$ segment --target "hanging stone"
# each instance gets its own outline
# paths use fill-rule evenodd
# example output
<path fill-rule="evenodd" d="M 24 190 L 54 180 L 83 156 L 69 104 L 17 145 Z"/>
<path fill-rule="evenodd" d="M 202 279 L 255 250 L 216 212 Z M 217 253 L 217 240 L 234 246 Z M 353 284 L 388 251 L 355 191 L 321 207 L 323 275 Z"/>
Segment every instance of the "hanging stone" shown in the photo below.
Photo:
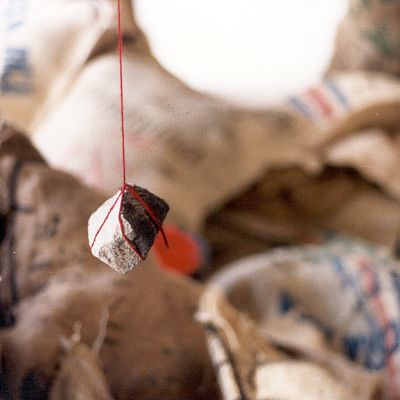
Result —
<path fill-rule="evenodd" d="M 167 203 L 147 190 L 135 185 L 124 184 L 120 191 L 97 209 L 89 218 L 88 229 L 89 242 L 92 254 L 118 272 L 124 275 L 145 259 L 168 212 L 169 208 Z"/>

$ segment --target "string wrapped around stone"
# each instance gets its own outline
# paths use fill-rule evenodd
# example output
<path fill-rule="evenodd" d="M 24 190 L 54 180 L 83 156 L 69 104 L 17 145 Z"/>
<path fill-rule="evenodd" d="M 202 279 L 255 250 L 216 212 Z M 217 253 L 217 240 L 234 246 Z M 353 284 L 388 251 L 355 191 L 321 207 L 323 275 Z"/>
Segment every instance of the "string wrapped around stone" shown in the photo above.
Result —
<path fill-rule="evenodd" d="M 159 230 L 163 236 L 164 242 L 168 246 L 167 239 L 162 228 L 162 224 L 170 208 L 167 203 L 147 190 L 135 185 L 129 185 L 126 181 L 126 168 L 125 145 L 123 75 L 123 39 L 121 21 L 121 0 L 117 0 L 119 65 L 120 89 L 121 133 L 122 167 L 122 185 L 118 193 L 102 205 L 89 217 L 88 231 L 90 247 L 93 255 L 110 266 L 119 273 L 124 274 L 128 272 L 145 259 L 151 247 Z"/>
<path fill-rule="evenodd" d="M 135 185 L 130 185 L 125 183 L 121 188 L 118 193 L 101 205 L 89 218 L 88 231 L 89 241 L 92 254 L 118 272 L 124 275 L 145 259 L 159 231 L 162 235 L 167 246 L 168 244 L 162 226 L 164 220 L 169 210 L 168 204 L 163 200 L 145 189 Z"/>

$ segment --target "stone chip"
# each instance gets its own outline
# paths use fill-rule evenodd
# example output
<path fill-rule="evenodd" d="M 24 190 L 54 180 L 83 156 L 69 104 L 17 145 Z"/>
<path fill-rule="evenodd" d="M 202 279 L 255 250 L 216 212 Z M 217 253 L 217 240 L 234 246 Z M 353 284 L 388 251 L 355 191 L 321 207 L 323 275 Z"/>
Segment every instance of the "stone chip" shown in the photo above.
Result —
<path fill-rule="evenodd" d="M 147 190 L 138 186 L 125 184 L 119 192 L 100 206 L 89 218 L 88 229 L 89 243 L 93 255 L 98 258 L 119 273 L 124 274 L 130 271 L 146 257 L 169 210 L 167 203 Z M 123 227 L 122 232 L 121 223 Z"/>

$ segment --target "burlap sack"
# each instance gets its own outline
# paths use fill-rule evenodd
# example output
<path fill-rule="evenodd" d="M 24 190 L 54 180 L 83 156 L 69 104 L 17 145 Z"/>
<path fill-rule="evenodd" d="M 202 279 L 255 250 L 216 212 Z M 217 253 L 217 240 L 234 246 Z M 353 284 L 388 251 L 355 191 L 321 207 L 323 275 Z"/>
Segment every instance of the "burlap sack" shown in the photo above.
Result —
<path fill-rule="evenodd" d="M 2 273 L 1 290 L 1 319 L 0 340 L 2 348 L 1 390 L 6 398 L 33 398 L 47 394 L 50 381 L 55 377 L 62 354 L 61 337 L 71 337 L 76 323 L 80 323 L 82 343 L 91 347 L 104 327 L 102 315 L 106 309 L 109 314 L 104 341 L 99 350 L 99 359 L 112 394 L 117 399 L 145 399 L 214 398 L 213 379 L 206 352 L 203 331 L 192 318 L 200 291 L 197 285 L 161 272 L 149 259 L 138 269 L 126 276 L 117 275 L 90 254 L 87 241 L 87 221 L 90 214 L 104 200 L 101 195 L 85 187 L 69 175 L 50 169 L 23 136 L 16 134 L 8 125 L 3 125 L 0 134 L 0 181 L 7 190 L 1 197 L 1 252 L 0 265 Z"/>
<path fill-rule="evenodd" d="M 400 127 L 400 117 L 398 112 L 400 105 L 400 80 L 394 77 L 384 73 L 361 71 L 348 71 L 346 72 L 333 72 L 318 84 L 309 88 L 303 92 L 289 97 L 288 102 L 289 107 L 296 110 L 318 128 L 318 143 L 326 145 L 340 136 L 351 134 L 355 131 L 376 126 L 392 129 Z"/>
<path fill-rule="evenodd" d="M 307 168 L 312 168 L 315 162 L 308 150 L 313 133 L 311 126 L 292 111 L 281 110 L 253 111 L 234 108 L 223 102 L 193 91 L 165 71 L 151 56 L 137 49 L 136 43 L 125 45 L 124 55 L 127 161 L 127 181 L 144 186 L 167 200 L 171 207 L 170 217 L 177 223 L 187 228 L 198 229 L 206 215 L 261 176 L 264 169 L 271 165 L 303 165 Z M 89 183 L 112 193 L 120 184 L 121 167 L 118 57 L 115 52 L 97 58 L 88 64 L 68 94 L 53 112 L 34 130 L 34 141 L 38 147 L 54 165 L 76 174 Z"/>
<path fill-rule="evenodd" d="M 337 139 L 374 125 L 390 129 L 400 125 L 398 110 L 400 103 L 400 84 L 397 80 L 381 74 L 356 73 L 336 74 L 305 93 L 291 98 L 283 108 L 261 112 L 234 109 L 226 104 L 192 91 L 164 71 L 150 55 L 137 50 L 135 44 L 127 45 L 125 53 L 125 74 L 127 122 L 127 152 L 129 180 L 147 187 L 167 199 L 171 206 L 171 220 L 187 228 L 197 230 L 203 226 L 206 218 L 233 198 L 244 192 L 255 182 L 270 178 L 270 171 L 285 170 L 297 166 L 308 176 L 321 176 L 327 164 L 325 150 Z M 119 186 L 120 152 L 118 97 L 118 62 L 116 54 L 109 54 L 92 61 L 85 69 L 69 94 L 54 112 L 39 125 L 34 134 L 34 139 L 41 151 L 56 165 L 82 177 L 86 182 L 113 191 Z"/>
<path fill-rule="evenodd" d="M 199 229 L 210 214 L 263 178 L 266 171 L 287 170 L 297 165 L 306 175 L 320 177 L 331 160 L 326 161 L 325 149 L 331 142 L 356 130 L 377 126 L 391 129 L 399 125 L 400 85 L 398 81 L 383 75 L 360 73 L 333 75 L 319 86 L 292 98 L 283 109 L 258 112 L 234 108 L 225 103 L 193 91 L 166 72 L 154 59 L 143 43 L 144 39 L 126 44 L 124 64 L 125 70 L 128 180 L 144 186 L 166 198 L 172 209 L 170 217 L 175 223 L 190 229 Z M 37 121 L 34 137 L 39 148 L 54 165 L 80 176 L 86 182 L 113 193 L 120 184 L 119 90 L 118 57 L 114 49 L 104 56 L 92 58 L 68 92 L 53 104 L 53 111 Z M 345 224 L 349 225 L 345 216 L 353 212 L 343 212 Z M 336 157 L 332 164 L 339 165 Z"/>
<path fill-rule="evenodd" d="M 267 248 L 278 245 L 319 240 L 320 231 L 329 230 L 345 231 L 393 248 L 398 240 L 400 221 L 400 170 L 398 162 L 400 158 L 399 135 L 400 83 L 398 79 L 382 74 L 363 72 L 342 72 L 333 74 L 318 85 L 288 99 L 288 105 L 305 117 L 313 126 L 317 134 L 314 138 L 313 152 L 320 165 L 313 171 L 307 171 L 300 166 L 293 168 L 282 166 L 272 167 L 247 191 L 238 194 L 221 208 L 208 217 L 203 232 L 215 251 L 210 271 L 241 257 L 263 251 Z"/>
<path fill-rule="evenodd" d="M 94 349 L 91 349 L 80 342 L 80 325 L 77 330 L 70 339 L 64 338 L 64 346 L 65 354 L 61 361 L 60 366 L 52 386 L 49 398 L 51 400 L 65 400 L 69 399 L 80 400 L 113 400 L 99 360 Z"/>
<path fill-rule="evenodd" d="M 338 351 L 372 371 L 385 371 L 386 391 L 390 400 L 399 398 L 400 381 L 399 320 L 399 287 L 400 265 L 385 248 L 375 246 L 344 236 L 330 236 L 324 244 L 288 249 L 284 248 L 244 259 L 229 266 L 214 277 L 211 282 L 223 291 L 233 306 L 248 318 L 240 317 L 223 303 L 219 294 L 210 288 L 201 302 L 201 308 L 207 315 L 199 317 L 209 325 L 209 346 L 217 346 L 218 340 L 223 348 L 220 353 L 214 352 L 214 362 L 219 358 L 217 369 L 227 366 L 235 371 L 234 375 L 226 379 L 227 385 L 240 385 L 247 392 L 249 386 L 269 393 L 262 398 L 293 398 L 286 394 L 273 397 L 265 381 L 258 383 L 256 379 L 258 360 L 272 366 L 281 360 L 270 350 L 272 346 L 299 360 L 313 363 L 328 371 L 339 386 L 358 392 L 358 396 L 372 396 L 376 387 L 362 372 L 340 356 Z M 301 371 L 291 376 L 291 368 L 270 369 L 269 381 L 275 389 L 274 378 L 286 377 L 287 381 L 281 387 L 282 393 L 288 393 L 290 386 L 303 384 L 304 393 L 296 398 L 308 398 L 306 388 L 309 382 L 306 378 L 299 382 L 296 378 L 303 376 Z M 264 347 L 259 345 L 257 337 L 264 338 Z M 222 361 L 225 352 L 229 355 L 228 360 Z M 354 394 L 343 398 L 360 398 Z M 219 370 L 220 380 L 224 372 Z M 321 396 L 332 395 L 332 391 Z M 384 398 L 376 393 L 378 398 Z M 267 339 L 270 345 L 266 346 Z"/>
<path fill-rule="evenodd" d="M 350 0 L 347 14 L 340 24 L 338 28 L 336 39 L 336 46 L 329 70 L 331 71 L 346 70 L 373 70 L 400 75 L 400 2 L 397 0 Z"/>
<path fill-rule="evenodd" d="M 317 357 L 312 357 L 298 350 L 293 344 L 282 339 L 278 341 L 267 339 L 264 331 L 244 314 L 236 311 L 225 299 L 221 290 L 211 285 L 202 296 L 198 316 L 205 326 L 210 354 L 212 355 L 214 366 L 218 374 L 219 381 L 224 400 L 233 400 L 239 398 L 249 400 L 271 400 L 275 399 L 288 400 L 307 399 L 311 400 L 368 399 L 383 399 L 382 383 L 379 375 L 369 373 L 365 370 L 346 360 L 341 356 L 321 346 L 316 350 Z M 294 335 L 305 345 L 314 346 L 313 340 L 319 335 L 304 337 L 304 329 Z M 247 293 L 251 296 L 256 295 L 262 303 L 262 293 Z M 237 291 L 239 296 L 243 293 L 235 288 L 230 294 L 233 298 Z M 298 324 L 293 324 L 288 328 L 297 330 Z M 238 279 L 237 286 L 243 283 Z M 250 308 L 244 311 L 255 311 Z M 284 331 L 285 336 L 289 333 Z"/>
<path fill-rule="evenodd" d="M 80 0 L 2 0 L 0 6 L 0 108 L 4 117 L 30 132 L 35 120 L 44 115 L 59 98 L 63 96 L 89 58 L 110 47 L 114 47 L 116 40 L 116 0 L 98 0 L 94 1 Z M 123 0 L 123 25 L 126 38 L 138 38 L 139 32 L 132 18 L 131 1 Z"/>
<path fill-rule="evenodd" d="M 400 125 L 398 110 L 400 103 L 400 82 L 385 75 L 366 73 L 336 74 L 305 93 L 291 98 L 283 108 L 258 112 L 234 108 L 222 102 L 192 91 L 161 68 L 148 51 L 143 52 L 134 42 L 126 46 L 124 63 L 126 96 L 128 180 L 147 187 L 165 198 L 171 205 L 170 218 L 176 223 L 187 228 L 197 230 L 203 226 L 206 218 L 233 198 L 244 192 L 255 182 L 269 180 L 280 170 L 289 171 L 295 166 L 311 180 L 323 178 L 326 165 L 349 166 L 338 163 L 325 154 L 332 142 L 355 131 L 375 125 L 390 129 Z M 38 125 L 34 133 L 34 141 L 53 164 L 78 175 L 89 184 L 114 192 L 120 182 L 120 166 L 118 55 L 109 53 L 90 62 L 68 94 L 53 112 Z M 287 230 L 280 219 L 271 230 Z M 308 193 L 305 207 L 310 208 L 313 193 Z M 348 212 L 342 210 L 344 225 L 353 225 L 346 220 Z M 343 198 L 340 190 L 334 189 L 336 200 Z M 303 218 L 305 229 L 309 230 L 310 224 Z M 251 207 L 262 207 L 260 201 Z"/>

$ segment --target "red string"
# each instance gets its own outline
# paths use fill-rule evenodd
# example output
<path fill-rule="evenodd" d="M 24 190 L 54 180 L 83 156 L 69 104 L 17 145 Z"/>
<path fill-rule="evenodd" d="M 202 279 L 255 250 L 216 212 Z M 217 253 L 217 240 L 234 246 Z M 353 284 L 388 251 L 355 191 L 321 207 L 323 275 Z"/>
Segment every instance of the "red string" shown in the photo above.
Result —
<path fill-rule="evenodd" d="M 113 204 L 109 210 L 105 218 L 97 231 L 91 244 L 90 247 L 92 249 L 99 234 L 103 227 L 105 223 L 108 219 L 111 213 L 119 199 L 121 197 L 122 191 L 120 191 L 120 192 Z"/>
<path fill-rule="evenodd" d="M 154 213 L 150 207 L 148 205 L 134 189 L 131 185 L 126 185 L 126 188 L 130 194 L 136 198 L 139 203 L 141 203 L 146 210 L 152 220 L 161 233 L 166 247 L 169 247 L 168 241 L 165 233 L 162 226 L 162 223 L 160 223 L 158 217 L 156 217 Z"/>
<path fill-rule="evenodd" d="M 126 183 L 126 167 L 125 144 L 125 129 L 124 106 L 123 77 L 123 37 L 121 23 L 121 0 L 118 0 L 118 27 L 117 25 L 118 35 L 119 61 L 120 99 L 121 129 L 122 164 L 122 183 L 119 194 L 107 214 L 104 220 L 97 231 L 90 247 L 92 249 L 99 234 L 103 228 L 111 213 L 120 198 L 121 198 L 118 215 L 118 219 L 122 235 L 124 239 L 135 253 L 143 260 L 143 256 L 128 237 L 126 235 L 121 215 L 123 199 L 126 190 L 144 207 L 153 222 L 160 231 L 162 235 L 165 244 L 168 248 L 168 243 L 167 238 L 163 229 L 162 224 L 149 206 L 134 189 L 132 186 Z"/>
<path fill-rule="evenodd" d="M 123 197 L 121 199 L 118 216 L 118 219 L 122 235 L 124 239 L 128 244 L 132 250 L 136 253 L 141 260 L 145 259 L 136 247 L 132 242 L 126 235 L 122 219 L 121 214 L 122 209 Z M 123 192 L 125 191 L 125 187 L 128 186 L 124 183 L 122 187 Z"/>
<path fill-rule="evenodd" d="M 122 170 L 123 185 L 127 184 L 126 183 L 126 164 L 125 159 L 126 161 L 125 152 L 125 134 L 124 111 L 124 104 L 123 81 L 123 38 L 121 26 L 121 4 L 120 0 L 118 0 L 118 37 L 119 59 L 119 68 L 120 90 L 120 103 L 121 125 L 122 163 Z"/>

